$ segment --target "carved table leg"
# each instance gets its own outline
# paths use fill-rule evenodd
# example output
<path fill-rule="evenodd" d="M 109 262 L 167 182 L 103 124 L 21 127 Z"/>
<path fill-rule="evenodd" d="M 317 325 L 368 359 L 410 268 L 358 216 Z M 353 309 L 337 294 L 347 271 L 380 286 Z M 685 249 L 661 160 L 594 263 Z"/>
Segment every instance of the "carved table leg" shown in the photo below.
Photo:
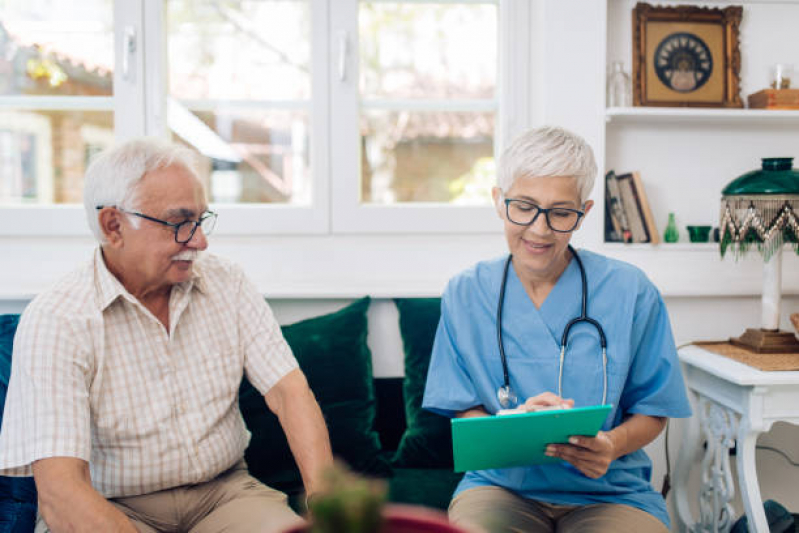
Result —
<path fill-rule="evenodd" d="M 737 459 L 737 466 L 740 490 L 748 521 L 750 532 L 768 532 L 769 528 L 762 503 L 761 495 L 757 478 L 755 457 L 757 438 L 761 431 L 753 430 L 742 423 L 738 436 Z"/>
<path fill-rule="evenodd" d="M 683 533 L 693 530 L 695 521 L 691 513 L 688 495 L 689 479 L 690 473 L 698 456 L 700 448 L 700 426 L 696 416 L 687 419 L 678 458 L 675 469 L 674 485 L 672 495 L 676 510 L 678 530 Z"/>
<path fill-rule="evenodd" d="M 725 533 L 730 530 L 735 514 L 731 503 L 735 492 L 735 487 L 729 457 L 730 450 L 735 443 L 737 433 L 738 419 L 736 413 L 701 396 L 699 402 L 700 418 L 706 438 L 707 446 L 701 465 L 702 485 L 700 491 L 700 519 L 698 527 L 701 531 L 720 532 Z"/>

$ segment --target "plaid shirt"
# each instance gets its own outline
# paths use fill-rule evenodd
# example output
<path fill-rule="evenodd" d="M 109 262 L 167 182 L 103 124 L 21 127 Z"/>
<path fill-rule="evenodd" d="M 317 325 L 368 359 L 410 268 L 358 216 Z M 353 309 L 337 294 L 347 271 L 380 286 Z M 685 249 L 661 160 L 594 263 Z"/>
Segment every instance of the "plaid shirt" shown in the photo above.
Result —
<path fill-rule="evenodd" d="M 23 314 L 14 341 L 12 370 L 0 439 L 0 475 L 31 475 L 31 463 L 39 459 L 60 456 L 79 458 L 89 462 L 93 486 L 107 498 L 143 494 L 211 479 L 241 459 L 250 438 L 238 408 L 238 389 L 243 373 L 261 393 L 265 393 L 280 379 L 298 366 L 268 305 L 238 267 L 206 253 L 195 262 L 192 280 L 173 286 L 169 304 L 170 327 L 169 331 L 109 272 L 98 248 L 92 261 L 34 299 Z"/>

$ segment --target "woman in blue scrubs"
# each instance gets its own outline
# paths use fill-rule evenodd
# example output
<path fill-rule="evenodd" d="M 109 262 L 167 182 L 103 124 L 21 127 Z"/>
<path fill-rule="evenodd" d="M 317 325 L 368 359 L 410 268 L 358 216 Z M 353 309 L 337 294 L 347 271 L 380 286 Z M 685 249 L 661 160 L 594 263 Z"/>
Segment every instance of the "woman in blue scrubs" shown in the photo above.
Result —
<path fill-rule="evenodd" d="M 453 522 L 477 531 L 560 532 L 666 532 L 670 524 L 664 500 L 651 484 L 651 461 L 642 449 L 662 432 L 668 417 L 689 417 L 690 412 L 666 308 L 658 290 L 637 267 L 584 250 L 578 252 L 587 277 L 588 315 L 602 326 L 607 342 L 607 365 L 604 371 L 599 331 L 584 321 L 571 328 L 562 368 L 560 364 L 560 340 L 567 323 L 581 314 L 582 288 L 580 270 L 568 243 L 594 205 L 588 198 L 597 171 L 592 150 L 581 137 L 560 128 L 545 127 L 530 131 L 515 141 L 501 157 L 497 186 L 492 191 L 512 259 L 507 274 L 501 327 L 509 381 L 520 409 L 531 410 L 547 406 L 579 407 L 607 403 L 614 407 L 596 437 L 572 437 L 569 444 L 548 445 L 546 453 L 563 461 L 543 465 L 468 472 L 458 487 L 448 511 Z M 442 315 L 436 335 L 423 404 L 426 409 L 451 417 L 490 416 L 502 409 L 497 391 L 505 382 L 497 340 L 496 320 L 506 256 L 479 263 L 450 280 L 442 298 Z"/>

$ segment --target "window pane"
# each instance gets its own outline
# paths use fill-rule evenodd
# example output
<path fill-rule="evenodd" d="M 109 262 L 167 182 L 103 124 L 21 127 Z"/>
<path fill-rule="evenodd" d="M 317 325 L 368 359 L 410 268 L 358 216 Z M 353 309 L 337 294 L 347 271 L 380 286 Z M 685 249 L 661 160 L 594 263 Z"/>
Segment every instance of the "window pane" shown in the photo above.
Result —
<path fill-rule="evenodd" d="M 235 2 L 220 2 L 216 0 L 168 0 L 168 33 L 170 93 L 179 99 L 308 99 L 310 95 L 310 11 L 307 1 L 242 0 Z"/>
<path fill-rule="evenodd" d="M 455 99 L 494 98 L 497 74 L 497 6 L 492 3 L 483 4 L 450 2 L 439 4 L 428 4 L 393 2 L 361 2 L 359 8 L 360 76 L 361 96 L 365 98 L 440 98 Z"/>
<path fill-rule="evenodd" d="M 79 2 L 22 0 L 0 0 L 0 95 L 99 95 L 108 96 L 112 94 L 114 49 L 113 44 L 113 0 L 83 0 Z"/>
<path fill-rule="evenodd" d="M 490 189 L 494 179 L 493 161 L 498 53 L 497 35 L 498 21 L 498 2 L 377 2 L 361 1 L 359 5 L 361 129 L 361 202 L 384 204 L 408 202 L 483 203 L 490 202 Z"/>
<path fill-rule="evenodd" d="M 83 176 L 88 162 L 93 155 L 113 144 L 113 114 L 109 111 L 0 111 L 0 204 L 43 204 L 82 203 Z"/>
<path fill-rule="evenodd" d="M 493 151 L 494 113 L 473 113 L 368 111 L 361 116 L 362 156 L 362 202 L 389 204 L 400 202 L 443 202 L 459 204 L 484 204 L 490 200 L 490 191 L 495 179 Z"/>
<path fill-rule="evenodd" d="M 175 133 L 175 139 L 196 149 L 202 154 L 201 172 L 211 201 L 217 203 L 281 203 L 310 204 L 309 142 L 308 138 L 309 116 L 306 110 L 274 110 L 254 108 L 235 108 L 188 112 L 177 120 L 174 113 L 170 111 L 170 125 Z"/>
<path fill-rule="evenodd" d="M 170 100 L 169 125 L 175 137 L 203 154 L 204 174 L 211 200 L 217 203 L 279 203 L 306 204 L 310 202 L 311 188 L 309 137 L 311 84 L 310 65 L 310 6 L 308 0 L 242 0 L 234 2 L 220 2 L 216 0 L 167 0 Z"/>

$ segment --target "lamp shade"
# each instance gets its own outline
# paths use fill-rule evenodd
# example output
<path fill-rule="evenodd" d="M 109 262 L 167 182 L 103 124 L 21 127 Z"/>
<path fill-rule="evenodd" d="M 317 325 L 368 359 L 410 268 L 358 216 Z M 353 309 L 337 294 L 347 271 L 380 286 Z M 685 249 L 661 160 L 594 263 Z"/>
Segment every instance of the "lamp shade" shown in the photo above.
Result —
<path fill-rule="evenodd" d="M 722 258 L 730 246 L 736 254 L 744 254 L 754 243 L 767 261 L 784 242 L 792 243 L 794 249 L 799 255 L 799 218 L 796 213 L 799 206 L 799 171 L 792 168 L 792 158 L 763 158 L 761 169 L 748 172 L 730 182 L 722 191 L 720 226 L 720 250 Z"/>

